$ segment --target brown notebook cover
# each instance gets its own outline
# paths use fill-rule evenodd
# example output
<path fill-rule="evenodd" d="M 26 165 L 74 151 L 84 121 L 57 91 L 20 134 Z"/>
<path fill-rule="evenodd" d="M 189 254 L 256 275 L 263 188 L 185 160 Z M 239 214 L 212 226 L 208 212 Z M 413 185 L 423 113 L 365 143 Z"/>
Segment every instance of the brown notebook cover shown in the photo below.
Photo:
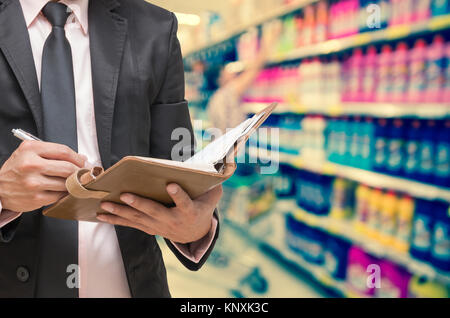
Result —
<path fill-rule="evenodd" d="M 236 169 L 234 158 L 239 147 L 246 142 L 252 133 L 263 123 L 276 107 L 276 102 L 260 112 L 264 114 L 253 127 L 235 146 L 233 154 L 233 160 L 226 160 L 223 172 L 205 172 L 198 170 L 149 161 L 138 157 L 126 157 L 105 171 L 99 167 L 91 169 L 82 169 L 67 179 L 66 186 L 69 194 L 42 212 L 45 216 L 73 220 L 97 222 L 96 216 L 105 212 L 100 207 L 101 202 L 108 201 L 122 203 L 119 197 L 123 193 L 132 193 L 152 199 L 166 205 L 174 204 L 166 190 L 166 186 L 171 183 L 175 183 L 179 185 L 194 199 L 231 177 Z"/>

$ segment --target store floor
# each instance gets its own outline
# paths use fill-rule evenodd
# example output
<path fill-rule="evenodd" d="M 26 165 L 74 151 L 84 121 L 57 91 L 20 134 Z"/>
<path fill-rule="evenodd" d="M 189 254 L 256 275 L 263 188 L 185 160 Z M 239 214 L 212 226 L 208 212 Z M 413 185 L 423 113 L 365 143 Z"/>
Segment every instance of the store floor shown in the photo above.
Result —
<path fill-rule="evenodd" d="M 208 261 L 199 272 L 192 272 L 184 268 L 164 243 L 160 244 L 166 265 L 170 290 L 173 297 L 187 298 L 212 297 L 244 297 L 248 298 L 257 297 L 277 297 L 314 298 L 331 296 L 323 290 L 306 276 L 292 271 L 261 251 L 233 229 L 224 224 L 221 228 L 221 234 L 215 248 Z"/>

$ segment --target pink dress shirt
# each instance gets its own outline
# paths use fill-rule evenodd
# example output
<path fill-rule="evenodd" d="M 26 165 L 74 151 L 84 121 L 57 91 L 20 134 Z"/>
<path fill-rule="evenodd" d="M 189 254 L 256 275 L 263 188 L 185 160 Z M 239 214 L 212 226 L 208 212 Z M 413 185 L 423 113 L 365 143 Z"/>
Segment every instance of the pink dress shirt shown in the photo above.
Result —
<path fill-rule="evenodd" d="M 78 251 L 79 263 L 79 296 L 83 298 L 88 297 L 131 297 L 115 229 L 112 225 L 104 223 L 79 222 L 79 247 Z M 88 6 L 89 0 L 64 0 L 59 1 L 67 5 L 72 11 L 65 26 L 66 36 L 71 44 L 73 59 L 75 88 L 76 92 L 76 108 L 78 147 L 79 153 L 86 155 L 91 163 L 102 165 L 98 148 L 94 109 L 88 27 Z M 29 34 L 38 78 L 40 84 L 42 51 L 45 41 L 51 31 L 51 25 L 40 12 L 49 0 L 20 0 Z M 194 262 L 198 262 L 208 249 L 213 239 L 217 225 L 217 220 L 213 217 L 211 231 L 199 241 L 188 244 L 174 244 L 177 249 L 186 257 Z M 0 202 L 0 228 L 20 216 L 20 212 L 2 211 Z"/>

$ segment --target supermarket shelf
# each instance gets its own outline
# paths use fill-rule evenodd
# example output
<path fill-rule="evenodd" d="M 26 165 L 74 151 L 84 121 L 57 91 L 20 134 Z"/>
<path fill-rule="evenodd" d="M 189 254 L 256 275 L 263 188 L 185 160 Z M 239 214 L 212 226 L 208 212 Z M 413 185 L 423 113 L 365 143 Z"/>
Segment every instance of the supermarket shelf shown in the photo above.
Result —
<path fill-rule="evenodd" d="M 212 41 L 194 49 L 189 51 L 186 51 L 184 55 L 187 57 L 190 55 L 214 46 L 234 37 L 244 32 L 250 28 L 256 26 L 258 26 L 266 22 L 276 18 L 281 17 L 292 12 L 302 8 L 310 4 L 317 2 L 319 0 L 299 0 L 292 3 L 277 9 L 271 10 L 269 14 L 266 14 L 255 19 L 247 23 L 238 26 L 227 32 L 218 38 Z"/>
<path fill-rule="evenodd" d="M 440 119 L 450 117 L 450 104 L 442 103 L 381 103 L 375 102 L 371 103 L 367 102 L 346 102 L 338 105 L 327 107 L 312 107 L 296 105 L 292 106 L 287 103 L 280 103 L 274 113 L 289 113 L 304 114 L 311 113 L 332 116 L 352 115 L 367 116 L 382 118 L 414 117 L 424 119 Z M 251 113 L 256 113 L 268 106 L 267 103 L 247 102 L 242 104 L 246 112 Z"/>
<path fill-rule="evenodd" d="M 412 36 L 417 36 L 429 32 L 433 32 L 443 30 L 450 27 L 450 15 L 435 17 L 426 22 L 419 23 L 412 25 L 400 25 L 376 31 L 366 32 L 347 37 L 340 39 L 334 39 L 294 50 L 286 54 L 280 55 L 270 60 L 268 64 L 273 64 L 321 55 L 323 55 L 340 52 L 345 50 L 389 40 L 395 40 Z"/>
<path fill-rule="evenodd" d="M 325 231 L 345 238 L 357 245 L 361 247 L 367 252 L 377 257 L 389 259 L 397 264 L 407 268 L 410 272 L 425 276 L 430 279 L 435 280 L 447 285 L 450 285 L 450 274 L 442 273 L 434 268 L 430 265 L 412 258 L 408 253 L 398 251 L 388 246 L 382 244 L 370 238 L 365 237 L 355 230 L 350 222 L 338 220 L 325 216 L 318 216 L 308 212 L 300 208 L 296 205 L 292 204 L 293 215 L 300 220 L 313 227 L 320 228 Z"/>
<path fill-rule="evenodd" d="M 248 153 L 252 156 L 267 160 L 269 159 L 278 158 L 279 162 L 288 164 L 298 168 L 321 174 L 336 176 L 348 179 L 377 188 L 385 188 L 405 193 L 415 197 L 433 200 L 438 199 L 450 202 L 450 189 L 447 189 L 402 178 L 390 176 L 384 174 L 351 167 L 328 162 L 317 162 L 317 160 L 308 160 L 298 156 L 281 153 L 271 156 L 271 152 L 262 148 L 261 152 L 259 149 L 251 146 Z"/>
<path fill-rule="evenodd" d="M 322 267 L 306 262 L 301 256 L 288 249 L 282 242 L 278 242 L 274 240 L 268 240 L 259 238 L 254 235 L 250 234 L 248 230 L 244 226 L 235 223 L 225 218 L 225 222 L 263 250 L 267 250 L 278 258 L 283 260 L 299 268 L 301 271 L 306 272 L 319 284 L 327 288 L 344 297 L 363 297 L 354 293 L 346 286 L 345 282 L 336 280 L 329 275 Z"/>

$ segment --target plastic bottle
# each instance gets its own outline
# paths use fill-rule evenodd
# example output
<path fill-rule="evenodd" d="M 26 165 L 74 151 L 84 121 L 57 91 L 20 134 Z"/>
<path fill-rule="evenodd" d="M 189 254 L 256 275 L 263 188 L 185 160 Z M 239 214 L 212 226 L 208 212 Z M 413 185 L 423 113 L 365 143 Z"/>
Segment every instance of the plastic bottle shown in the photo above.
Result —
<path fill-rule="evenodd" d="M 440 124 L 439 128 L 439 132 L 437 136 L 437 140 L 435 156 L 434 183 L 440 186 L 446 187 L 450 188 L 450 120 L 445 120 Z"/>
<path fill-rule="evenodd" d="M 392 123 L 387 147 L 388 149 L 387 166 L 387 170 L 389 174 L 396 175 L 401 175 L 402 169 L 404 162 L 404 145 L 405 141 L 404 132 L 404 123 L 402 119 L 394 119 Z"/>
<path fill-rule="evenodd" d="M 398 250 L 402 252 L 406 252 L 409 250 L 412 228 L 412 224 L 414 213 L 415 205 L 414 200 L 412 197 L 405 195 L 399 200 L 398 205 L 398 215 L 397 226 L 396 237 L 394 245 Z"/>
<path fill-rule="evenodd" d="M 350 130 L 348 132 L 348 139 L 349 143 L 348 146 L 349 152 L 349 156 L 347 161 L 348 163 L 347 164 L 352 166 L 355 167 L 359 167 L 360 159 L 359 157 L 360 143 L 359 141 L 361 132 L 360 131 L 361 117 L 357 116 L 352 119 L 350 126 Z"/>
<path fill-rule="evenodd" d="M 446 68 L 444 74 L 444 81 L 443 98 L 443 102 L 450 100 L 450 42 L 447 42 L 445 47 L 446 63 Z"/>
<path fill-rule="evenodd" d="M 408 297 L 408 288 L 409 282 L 411 275 L 406 271 L 402 268 L 388 260 L 383 260 L 380 262 L 381 284 L 381 288 L 375 288 L 375 292 L 374 296 L 378 298 L 404 298 Z"/>
<path fill-rule="evenodd" d="M 327 40 L 328 22 L 327 2 L 323 0 L 317 4 L 316 13 L 316 20 L 317 22 L 314 34 L 314 41 L 317 43 L 323 42 Z"/>
<path fill-rule="evenodd" d="M 353 199 L 353 195 L 354 190 L 350 182 L 344 179 L 340 178 L 336 178 L 333 183 L 332 197 L 331 202 L 330 217 L 341 220 L 350 218 L 352 211 Z"/>
<path fill-rule="evenodd" d="M 314 32 L 316 27 L 314 7 L 310 5 L 304 8 L 304 21 L 303 38 L 303 42 L 304 46 L 312 44 L 314 41 Z"/>
<path fill-rule="evenodd" d="M 398 201 L 396 194 L 391 190 L 383 195 L 380 210 L 380 223 L 379 227 L 380 231 L 380 240 L 383 244 L 388 245 L 392 245 L 394 238 L 396 230 L 397 223 Z"/>
<path fill-rule="evenodd" d="M 421 132 L 422 134 L 421 128 L 422 122 L 419 120 L 411 120 L 408 126 L 408 133 L 407 140 L 405 144 L 405 162 L 403 170 L 406 177 L 412 179 L 419 179 L 420 163 L 420 159 L 419 152 L 420 148 Z"/>
<path fill-rule="evenodd" d="M 361 47 L 354 50 L 352 55 L 348 61 L 348 65 L 347 72 L 348 70 L 347 85 L 347 91 L 344 97 L 344 101 L 357 101 L 362 99 L 362 92 L 363 70 L 363 55 Z"/>
<path fill-rule="evenodd" d="M 444 38 L 440 35 L 436 35 L 433 40 L 432 44 L 427 48 L 427 54 L 426 77 L 427 84 L 425 92 L 425 101 L 437 103 L 443 101 L 443 92 L 445 80 L 445 45 Z"/>
<path fill-rule="evenodd" d="M 355 225 L 356 230 L 362 233 L 365 233 L 368 225 L 370 212 L 370 205 L 371 189 L 365 185 L 360 184 L 357 188 L 356 193 L 356 201 L 355 214 L 356 216 L 354 225 Z"/>
<path fill-rule="evenodd" d="M 435 202 L 433 212 L 436 217 L 432 236 L 431 261 L 434 266 L 439 269 L 446 272 L 450 272 L 450 208 L 447 203 L 439 202 Z"/>
<path fill-rule="evenodd" d="M 431 10 L 432 16 L 438 16 L 445 15 L 449 13 L 450 13 L 450 1 L 448 0 L 434 0 L 432 1 Z"/>
<path fill-rule="evenodd" d="M 424 127 L 422 131 L 422 138 L 420 143 L 419 154 L 419 162 L 420 160 L 419 169 L 419 180 L 426 183 L 430 183 L 433 181 L 434 167 L 435 149 L 436 127 L 436 121 L 432 120 L 427 120 Z"/>
<path fill-rule="evenodd" d="M 394 102 L 403 102 L 407 100 L 408 78 L 408 45 L 404 42 L 399 42 L 396 47 L 395 53 L 393 55 L 393 65 L 392 86 L 393 84 L 392 91 L 391 100 Z"/>
<path fill-rule="evenodd" d="M 380 230 L 381 208 L 383 193 L 380 189 L 373 189 L 370 194 L 369 201 L 369 209 L 368 220 L 367 225 L 368 223 L 368 229 L 367 234 L 378 241 L 380 237 L 379 232 Z"/>
<path fill-rule="evenodd" d="M 347 270 L 348 252 L 351 246 L 350 242 L 346 240 L 333 236 L 329 235 L 325 243 L 326 248 L 324 252 L 324 266 L 326 270 L 330 276 L 336 279 L 341 280 L 345 279 Z"/>
<path fill-rule="evenodd" d="M 413 221 L 412 234 L 410 253 L 413 257 L 427 262 L 430 260 L 430 256 L 432 243 L 432 233 L 434 226 L 434 220 L 432 210 L 432 203 L 428 201 L 420 199 L 416 199 L 416 208 L 414 217 Z"/>
<path fill-rule="evenodd" d="M 377 51 L 375 46 L 370 46 L 367 51 L 364 57 L 363 66 L 362 93 L 362 100 L 366 102 L 375 102 L 375 94 L 377 90 L 378 80 L 377 76 L 378 74 L 377 70 L 378 68 L 378 58 Z"/>
<path fill-rule="evenodd" d="M 426 86 L 426 75 L 425 71 L 426 61 L 426 42 L 422 39 L 418 39 L 410 53 L 410 59 L 409 76 L 408 99 L 409 102 L 419 103 L 424 101 L 424 98 Z"/>
<path fill-rule="evenodd" d="M 384 172 L 386 171 L 388 148 L 387 149 L 388 139 L 388 124 L 387 119 L 379 118 L 376 122 L 375 130 L 374 155 L 373 167 L 375 171 L 380 172 Z"/>
<path fill-rule="evenodd" d="M 426 21 L 430 17 L 431 13 L 431 0 L 414 0 L 413 3 L 413 9 L 412 13 L 411 22 L 416 22 L 414 23 Z"/>
<path fill-rule="evenodd" d="M 280 164 L 280 173 L 274 177 L 274 189 L 275 193 L 278 198 L 292 198 L 295 194 L 295 176 L 297 172 L 296 169 L 288 165 Z"/>
<path fill-rule="evenodd" d="M 373 168 L 374 144 L 374 136 L 375 126 L 372 118 L 366 117 L 363 123 L 361 123 L 361 135 L 360 143 L 361 141 L 360 148 L 360 162 L 359 167 L 363 169 L 370 170 Z"/>
<path fill-rule="evenodd" d="M 378 81 L 376 101 L 380 102 L 386 102 L 390 100 L 392 91 L 392 61 L 393 63 L 392 54 L 392 49 L 390 45 L 383 45 L 381 52 L 378 58 L 378 66 L 379 64 L 378 73 Z"/>

